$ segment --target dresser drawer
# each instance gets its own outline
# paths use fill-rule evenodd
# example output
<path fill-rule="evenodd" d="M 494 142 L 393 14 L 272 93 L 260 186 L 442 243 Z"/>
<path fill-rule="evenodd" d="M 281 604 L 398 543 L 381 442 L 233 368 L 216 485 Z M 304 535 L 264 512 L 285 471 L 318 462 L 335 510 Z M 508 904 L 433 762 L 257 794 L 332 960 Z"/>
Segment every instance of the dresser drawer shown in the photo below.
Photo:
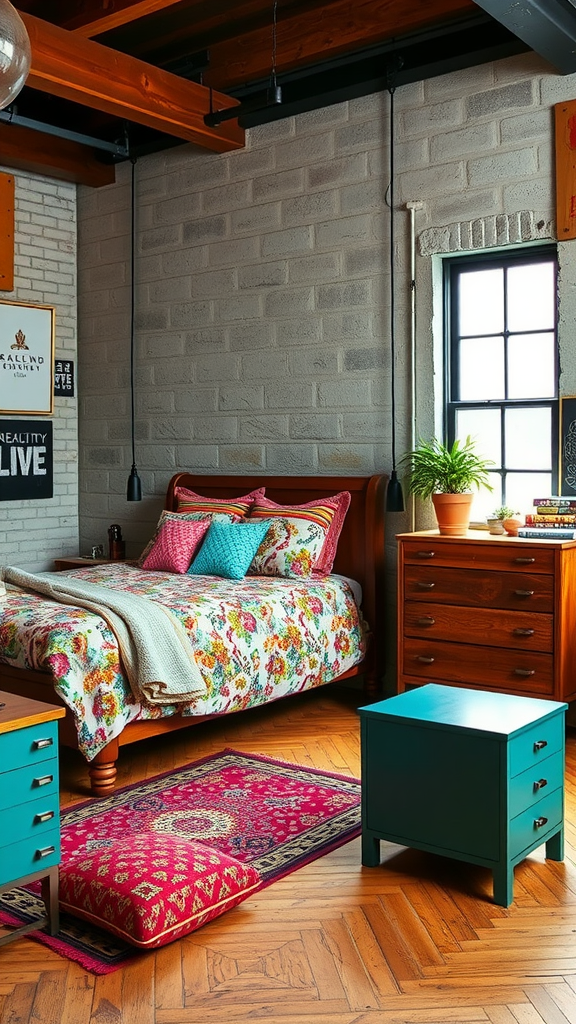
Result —
<path fill-rule="evenodd" d="M 16 842 L 2 848 L 2 854 L 0 870 L 0 886 L 4 886 L 9 882 L 57 865 L 60 860 L 60 833 L 59 828 L 53 828 L 35 839 L 27 839 Z"/>
<path fill-rule="evenodd" d="M 561 824 L 563 816 L 563 789 L 559 788 L 510 821 L 510 858 L 515 858 L 530 848 L 535 849 L 540 835 L 542 843 L 546 841 L 546 835 L 555 830 Z"/>
<path fill-rule="evenodd" d="M 555 553 L 552 548 L 538 548 L 534 546 L 521 546 L 516 543 L 504 542 L 469 541 L 465 542 L 441 542 L 433 538 L 419 538 L 403 541 L 404 560 L 406 564 L 431 564 L 458 568 L 475 569 L 486 569 L 492 571 L 527 571 L 531 573 L 554 574 Z"/>
<path fill-rule="evenodd" d="M 551 653 L 553 649 L 553 618 L 552 614 L 509 611 L 500 609 L 496 611 L 485 608 L 475 608 L 420 602 L 407 601 L 404 610 L 404 635 L 439 640 L 456 641 L 498 647 L 513 648 Z"/>
<path fill-rule="evenodd" d="M 59 799 L 57 793 L 46 797 L 0 811 L 0 835 L 9 839 L 14 842 L 27 838 L 35 838 L 53 829 L 59 823 Z"/>
<path fill-rule="evenodd" d="M 4 773 L 0 777 L 0 811 L 40 798 L 47 800 L 55 796 L 58 797 L 58 758 L 52 759 Z"/>
<path fill-rule="evenodd" d="M 550 575 L 447 568 L 423 564 L 406 566 L 404 573 L 404 588 L 406 601 L 422 601 L 472 607 L 487 607 L 493 609 L 504 609 L 553 613 L 554 577 Z"/>
<path fill-rule="evenodd" d="M 558 752 L 547 757 L 539 764 L 533 765 L 510 780 L 509 787 L 509 817 L 514 817 L 535 804 L 550 793 L 563 786 L 564 780 L 564 759 L 562 751 Z"/>
<path fill-rule="evenodd" d="M 403 643 L 401 672 L 404 676 L 413 677 L 423 682 L 449 682 L 461 684 L 477 684 L 486 689 L 499 690 L 520 694 L 545 696 L 553 694 L 553 659 L 551 655 L 535 652 L 527 652 L 431 640 L 427 641 L 407 637 Z"/>
<path fill-rule="evenodd" d="M 509 751 L 510 777 L 513 777 L 530 767 L 536 767 L 540 772 L 540 766 L 551 754 L 564 749 L 564 716 L 554 716 L 544 719 L 532 728 L 514 737 L 510 742 Z"/>
<path fill-rule="evenodd" d="M 0 772 L 6 769 L 13 769 L 43 761 L 57 755 L 58 730 L 57 721 L 50 721 L 0 735 Z"/>

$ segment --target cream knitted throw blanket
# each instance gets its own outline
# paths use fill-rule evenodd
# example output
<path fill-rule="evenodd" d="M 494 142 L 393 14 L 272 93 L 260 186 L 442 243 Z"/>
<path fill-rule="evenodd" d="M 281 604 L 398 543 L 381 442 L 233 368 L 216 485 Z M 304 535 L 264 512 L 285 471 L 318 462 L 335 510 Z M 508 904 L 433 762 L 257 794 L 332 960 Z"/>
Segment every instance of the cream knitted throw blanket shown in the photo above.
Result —
<path fill-rule="evenodd" d="M 141 702 L 151 704 L 171 704 L 187 702 L 206 694 L 207 688 L 196 663 L 189 638 L 179 619 L 166 608 L 146 598 L 54 573 L 32 574 L 13 567 L 5 567 L 2 572 L 6 584 L 45 595 L 53 600 L 88 609 L 96 613 L 106 621 L 116 636 L 125 672 L 135 697 Z"/>

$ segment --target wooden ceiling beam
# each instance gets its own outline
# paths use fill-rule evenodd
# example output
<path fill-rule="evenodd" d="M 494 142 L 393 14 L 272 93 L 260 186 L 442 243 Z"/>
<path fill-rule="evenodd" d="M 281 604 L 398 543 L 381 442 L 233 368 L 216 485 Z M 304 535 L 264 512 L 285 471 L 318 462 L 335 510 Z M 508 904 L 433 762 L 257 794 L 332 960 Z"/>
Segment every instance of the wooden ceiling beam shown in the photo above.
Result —
<path fill-rule="evenodd" d="M 92 38 L 108 31 L 130 23 L 151 14 L 162 12 L 181 0 L 116 0 L 112 7 L 103 8 L 101 0 L 92 0 L 83 4 L 79 13 L 77 0 L 69 0 L 60 5 L 61 11 L 57 23 L 63 28 L 73 31 L 86 38 Z"/>
<path fill-rule="evenodd" d="M 428 5 L 419 0 L 404 0 L 401 6 L 393 0 L 335 0 L 318 7 L 283 17 L 280 9 L 277 30 L 276 68 L 280 72 L 325 61 L 344 53 L 370 47 L 391 38 L 419 31 L 429 26 L 477 13 L 478 9 L 473 0 L 438 0 Z M 270 75 L 272 56 L 271 28 L 267 26 L 229 40 L 210 44 L 210 65 L 203 78 L 206 82 L 224 90 L 237 87 L 248 82 L 263 79 Z"/>
<path fill-rule="evenodd" d="M 91 150 L 86 146 L 14 124 L 2 123 L 0 127 L 0 151 L 2 163 L 11 168 L 39 174 L 60 180 L 96 187 L 111 184 L 115 181 L 115 166 L 101 163 L 96 160 Z"/>
<path fill-rule="evenodd" d="M 204 125 L 204 115 L 210 111 L 210 90 L 204 86 L 186 80 L 21 11 L 31 42 L 32 60 L 27 86 L 107 113 L 113 116 L 140 124 L 217 152 L 225 152 L 244 147 L 244 133 L 235 120 L 226 122 L 216 129 Z M 232 106 L 239 101 L 220 93 L 213 93 L 213 107 L 219 109 Z"/>

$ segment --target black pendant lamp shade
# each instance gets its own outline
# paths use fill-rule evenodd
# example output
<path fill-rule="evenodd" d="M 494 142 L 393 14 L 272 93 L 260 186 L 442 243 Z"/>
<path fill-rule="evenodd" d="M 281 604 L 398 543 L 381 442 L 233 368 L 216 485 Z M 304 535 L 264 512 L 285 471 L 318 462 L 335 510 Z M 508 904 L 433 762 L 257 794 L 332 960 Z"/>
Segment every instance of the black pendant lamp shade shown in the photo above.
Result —
<path fill-rule="evenodd" d="M 134 382 L 135 318 L 135 190 L 135 162 L 133 158 L 131 174 L 131 236 L 130 295 L 131 299 L 130 322 L 130 376 L 132 463 L 131 471 L 127 484 L 127 501 L 142 501 L 142 490 L 141 483 L 137 470 L 135 456 L 135 397 Z"/>
<path fill-rule="evenodd" d="M 395 73 L 399 68 L 400 64 L 388 75 L 388 89 L 390 97 L 389 112 L 389 128 L 390 132 L 389 149 L 390 173 L 388 193 L 390 214 L 390 325 L 391 381 L 391 427 L 392 469 L 386 492 L 385 512 L 403 512 L 405 507 L 402 488 L 397 475 L 396 464 L 396 420 L 395 397 L 395 275 L 394 266 L 395 254 L 394 225 L 394 109 Z"/>

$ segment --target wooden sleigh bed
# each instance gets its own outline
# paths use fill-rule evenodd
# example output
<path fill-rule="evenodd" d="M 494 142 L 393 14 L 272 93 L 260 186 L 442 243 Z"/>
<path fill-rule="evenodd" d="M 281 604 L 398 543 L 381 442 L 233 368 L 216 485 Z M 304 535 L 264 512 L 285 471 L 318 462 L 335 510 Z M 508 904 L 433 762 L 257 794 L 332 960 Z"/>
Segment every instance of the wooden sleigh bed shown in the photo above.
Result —
<path fill-rule="evenodd" d="M 384 501 L 387 478 L 381 475 L 363 477 L 205 476 L 179 472 L 169 482 L 164 508 L 170 511 L 178 509 L 175 489 L 184 487 L 211 498 L 231 498 L 265 485 L 267 498 L 284 505 L 298 505 L 346 491 L 352 496 L 339 539 L 333 572 L 355 580 L 362 588 L 362 615 L 369 628 L 369 640 L 364 660 L 331 682 L 362 675 L 366 699 L 376 699 L 381 688 L 384 659 Z M 119 748 L 142 739 L 198 724 L 215 716 L 176 716 L 134 721 L 127 724 L 119 736 L 109 742 L 88 764 L 92 796 L 108 796 L 114 789 Z M 16 668 L 0 661 L 0 690 L 55 704 L 65 704 L 56 692 L 50 674 L 40 671 Z M 60 742 L 78 749 L 78 739 L 72 715 L 68 709 L 60 724 Z"/>

